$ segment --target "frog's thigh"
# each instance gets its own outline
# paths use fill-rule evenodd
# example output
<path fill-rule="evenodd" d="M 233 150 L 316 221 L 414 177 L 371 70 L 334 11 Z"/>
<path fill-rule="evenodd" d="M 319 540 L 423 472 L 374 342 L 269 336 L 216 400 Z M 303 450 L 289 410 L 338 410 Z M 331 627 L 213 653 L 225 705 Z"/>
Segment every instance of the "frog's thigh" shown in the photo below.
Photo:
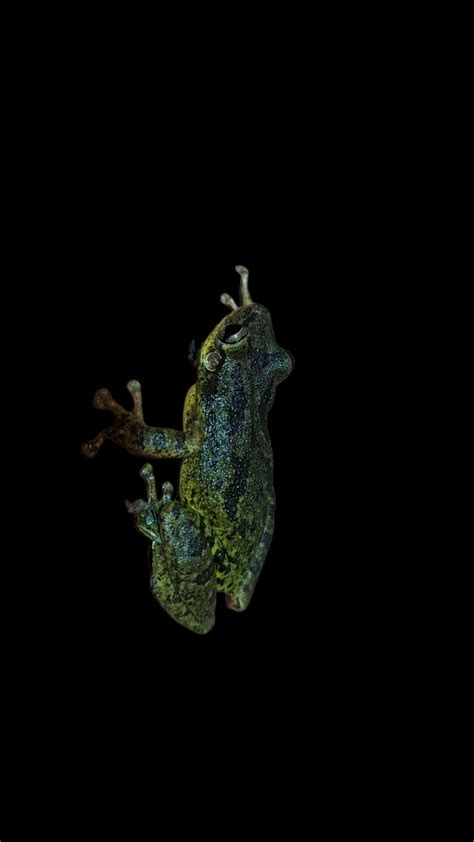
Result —
<path fill-rule="evenodd" d="M 186 504 L 177 501 L 173 501 L 164 505 L 159 512 L 159 531 L 160 541 L 152 541 L 152 564 L 151 587 L 152 593 L 161 605 L 177 622 L 198 633 L 204 634 L 213 627 L 215 619 L 216 589 L 215 564 L 207 541 L 197 526 L 192 511 Z"/>
<path fill-rule="evenodd" d="M 266 516 L 265 524 L 257 548 L 244 576 L 235 591 L 229 591 L 226 595 L 226 606 L 236 611 L 243 611 L 248 607 L 271 544 L 274 528 L 274 505 Z"/>

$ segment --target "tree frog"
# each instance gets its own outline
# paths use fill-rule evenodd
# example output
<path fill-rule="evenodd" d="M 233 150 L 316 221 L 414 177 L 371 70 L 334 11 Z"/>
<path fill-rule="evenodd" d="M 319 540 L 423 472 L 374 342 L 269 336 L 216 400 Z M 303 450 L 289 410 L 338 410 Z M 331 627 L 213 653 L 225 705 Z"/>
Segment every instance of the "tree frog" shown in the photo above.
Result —
<path fill-rule="evenodd" d="M 96 408 L 111 411 L 116 421 L 82 446 L 83 453 L 90 458 L 95 456 L 105 440 L 109 439 L 135 455 L 152 459 L 176 458 L 181 460 L 178 499 L 173 499 L 173 486 L 165 481 L 158 497 L 152 465 L 148 463 L 141 468 L 148 499 L 126 504 L 137 529 L 152 543 L 151 590 L 156 599 L 174 620 L 196 633 L 205 634 L 214 626 L 217 591 L 225 593 L 226 606 L 238 612 L 247 609 L 269 548 L 274 528 L 275 495 L 273 485 L 273 457 L 266 419 L 274 400 L 276 385 L 288 376 L 293 366 L 293 357 L 277 344 L 270 315 L 265 307 L 252 301 L 248 284 L 248 269 L 236 266 L 240 277 L 239 306 L 229 294 L 223 294 L 220 301 L 231 310 L 204 340 L 197 354 L 197 381 L 189 390 L 185 400 L 182 431 L 148 426 L 143 417 L 141 388 L 138 381 L 132 379 L 126 386 L 133 399 L 133 409 L 129 411 L 116 403 L 107 389 L 99 389 L 92 402 Z"/>

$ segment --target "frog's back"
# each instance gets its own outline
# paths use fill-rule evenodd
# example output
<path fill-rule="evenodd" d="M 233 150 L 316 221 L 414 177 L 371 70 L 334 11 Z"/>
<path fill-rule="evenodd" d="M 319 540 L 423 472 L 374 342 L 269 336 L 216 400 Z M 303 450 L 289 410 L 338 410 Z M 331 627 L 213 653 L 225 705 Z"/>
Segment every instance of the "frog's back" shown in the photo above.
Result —
<path fill-rule="evenodd" d="M 262 535 L 268 532 L 269 521 L 273 521 L 274 498 L 272 453 L 266 422 L 255 408 L 255 396 L 249 383 L 236 382 L 233 389 L 225 395 L 211 393 L 201 397 L 198 407 L 195 394 L 190 394 L 187 403 L 188 419 L 201 419 L 198 446 L 183 460 L 180 479 L 180 497 L 197 511 L 218 563 L 219 590 L 228 590 L 229 576 L 234 580 L 244 574 L 262 540 Z"/>
<path fill-rule="evenodd" d="M 272 452 L 267 427 L 267 417 L 275 395 L 276 385 L 289 374 L 292 366 L 291 357 L 276 342 L 269 312 L 260 305 L 245 301 L 245 288 L 241 308 L 235 307 L 206 339 L 200 349 L 198 365 L 198 381 L 188 395 L 185 408 L 186 437 L 191 446 L 182 463 L 180 482 L 180 496 L 198 515 L 216 561 L 217 588 L 227 592 L 232 599 L 232 607 L 246 607 L 269 547 L 273 530 L 274 501 Z"/>

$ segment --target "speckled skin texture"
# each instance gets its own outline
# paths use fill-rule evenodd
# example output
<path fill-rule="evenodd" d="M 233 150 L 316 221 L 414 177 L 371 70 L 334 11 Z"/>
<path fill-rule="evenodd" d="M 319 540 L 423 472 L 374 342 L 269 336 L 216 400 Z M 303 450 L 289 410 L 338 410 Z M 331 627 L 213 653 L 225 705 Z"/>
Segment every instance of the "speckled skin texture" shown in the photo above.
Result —
<path fill-rule="evenodd" d="M 178 500 L 172 500 L 172 486 L 164 482 L 162 496 L 158 500 L 151 464 L 144 465 L 141 473 L 147 485 L 148 499 L 128 505 L 136 526 L 152 543 L 152 592 L 162 606 L 177 622 L 198 633 L 207 633 L 214 624 L 216 592 L 225 592 L 227 607 L 241 612 L 248 606 L 272 539 L 274 520 L 273 459 L 266 418 L 274 400 L 276 385 L 288 376 L 292 368 L 292 357 L 276 343 L 269 312 L 261 305 L 253 303 L 248 292 L 248 274 L 244 267 L 236 267 L 241 277 L 239 306 L 226 294 L 220 299 L 232 309 L 204 341 L 197 355 L 197 381 L 188 392 L 184 408 L 183 431 L 149 427 L 143 421 L 140 384 L 133 380 L 127 386 L 134 400 L 134 409 L 130 413 L 114 402 L 107 389 L 97 392 L 93 403 L 96 407 L 113 411 L 116 423 L 82 446 L 86 456 L 93 457 L 107 437 L 134 454 L 154 459 L 182 458 Z"/>

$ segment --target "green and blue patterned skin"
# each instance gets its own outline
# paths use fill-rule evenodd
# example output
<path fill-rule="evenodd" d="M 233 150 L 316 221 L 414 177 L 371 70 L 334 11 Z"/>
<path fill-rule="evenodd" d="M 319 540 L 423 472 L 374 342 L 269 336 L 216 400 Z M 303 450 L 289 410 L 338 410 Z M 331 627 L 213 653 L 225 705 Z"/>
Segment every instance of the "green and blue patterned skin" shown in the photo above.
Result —
<path fill-rule="evenodd" d="M 179 485 L 179 500 L 172 500 L 173 487 L 167 482 L 163 483 L 161 499 L 157 495 L 152 466 L 146 463 L 140 472 L 147 485 L 147 499 L 126 504 L 134 516 L 136 528 L 152 542 L 151 589 L 158 602 L 178 622 L 196 633 L 205 634 L 214 626 L 216 593 L 225 592 L 227 607 L 241 612 L 248 606 L 272 539 L 274 519 L 273 457 L 266 419 L 274 400 L 276 386 L 293 370 L 292 358 L 276 341 L 269 311 L 251 300 L 248 288 L 248 270 L 238 265 L 240 277 L 240 306 L 226 293 L 220 299 L 232 310 L 215 328 L 203 343 L 197 355 L 197 382 L 189 389 L 184 406 L 183 431 L 147 426 L 143 419 L 141 389 L 137 380 L 127 383 L 135 407 L 129 412 L 115 402 L 106 388 L 99 390 L 94 397 L 95 408 L 110 410 L 115 416 L 115 423 L 84 444 L 82 450 L 89 457 L 94 457 L 104 441 L 109 439 L 134 454 L 152 459 L 177 458 L 182 460 Z"/>

